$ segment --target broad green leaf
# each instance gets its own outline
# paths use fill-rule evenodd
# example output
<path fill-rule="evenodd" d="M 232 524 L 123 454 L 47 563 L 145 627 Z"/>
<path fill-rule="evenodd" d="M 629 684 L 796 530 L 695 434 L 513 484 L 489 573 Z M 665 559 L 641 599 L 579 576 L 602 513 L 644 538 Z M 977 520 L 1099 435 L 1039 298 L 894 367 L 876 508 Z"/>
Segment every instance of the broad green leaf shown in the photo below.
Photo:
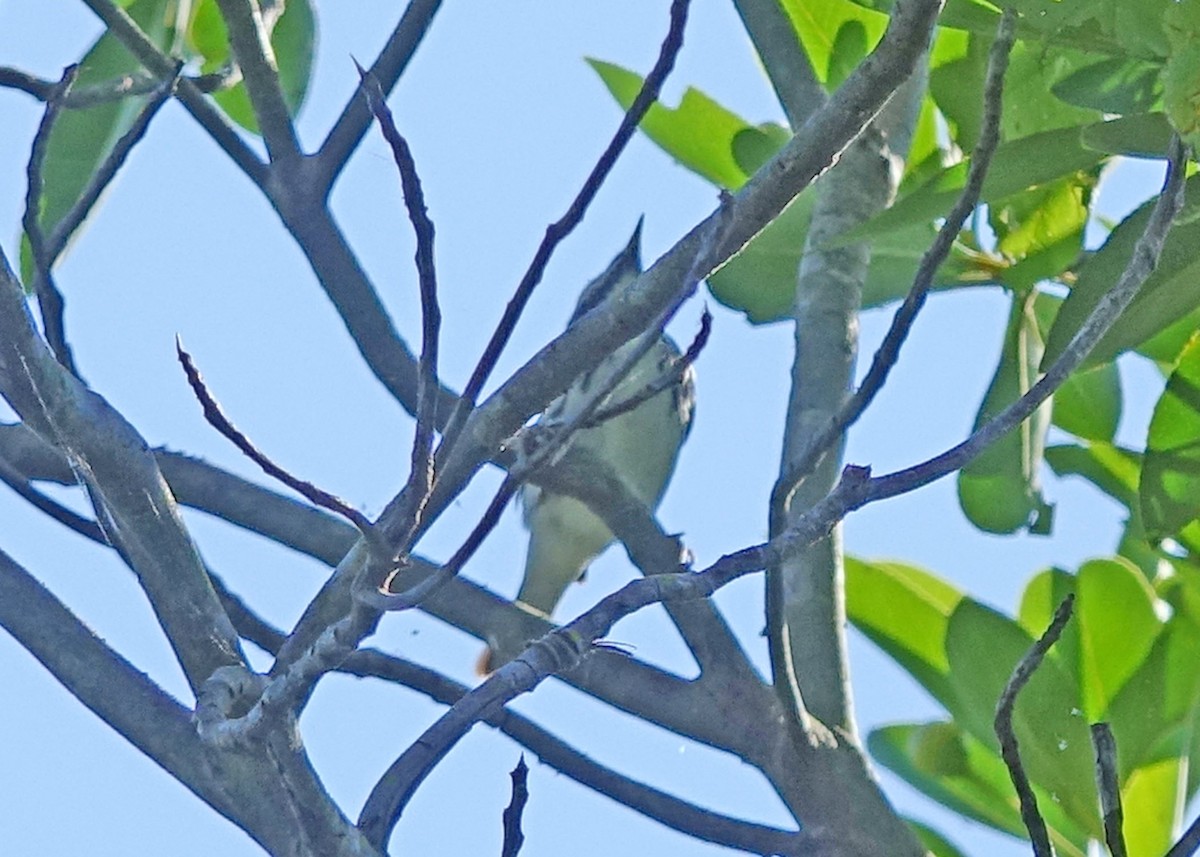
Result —
<path fill-rule="evenodd" d="M 892 725 L 873 730 L 868 737 L 867 746 L 874 759 L 929 797 L 966 817 L 1015 836 L 1022 836 L 1024 831 L 1010 784 L 1005 781 L 994 783 L 975 775 L 970 769 L 968 753 L 964 745 L 967 739 L 954 723 L 934 722 L 925 724 Z"/>
<path fill-rule="evenodd" d="M 1068 672 L 1062 668 L 1055 657 L 1044 659 L 1016 701 L 1013 724 L 1029 779 L 1046 790 L 1074 823 L 1093 833 L 1099 829 L 1089 733 L 1081 712 L 1079 689 Z M 956 701 L 952 714 L 964 729 L 994 750 L 999 746 L 993 728 L 996 704 L 1014 668 L 1033 643 L 1033 639 L 1013 621 L 966 598 L 952 614 L 947 630 L 946 649 Z"/>
<path fill-rule="evenodd" d="M 763 324 L 791 317 L 799 264 L 812 213 L 815 196 L 811 188 L 803 192 L 738 254 L 707 279 L 710 291 L 719 302 L 734 309 L 744 312 L 751 323 Z"/>
<path fill-rule="evenodd" d="M 1181 821 L 1181 810 L 1185 804 L 1185 793 L 1187 778 L 1187 757 L 1161 759 L 1133 771 L 1120 791 L 1125 822 L 1123 829 L 1129 855 L 1153 857 L 1167 853 L 1174 842 L 1174 832 Z"/>
<path fill-rule="evenodd" d="M 1089 207 L 1098 174 L 1097 170 L 1079 172 L 989 203 L 988 219 L 997 239 L 997 252 L 1011 263 L 1001 271 L 1000 281 L 1019 293 L 1025 293 L 1041 281 L 1059 278 L 1076 263 L 1083 249 L 1084 232 L 1089 218 Z"/>
<path fill-rule="evenodd" d="M 1173 131 L 1163 113 L 1145 113 L 1121 117 L 1083 128 L 1081 139 L 1086 147 L 1104 153 L 1151 159 L 1162 159 L 1165 155 Z"/>
<path fill-rule="evenodd" d="M 1200 516 L 1200 339 L 1194 339 L 1185 349 L 1154 409 L 1150 425 L 1139 492 L 1144 526 L 1151 537 L 1165 537 L 1174 535 Z"/>
<path fill-rule="evenodd" d="M 1085 371 L 1074 372 L 1054 394 L 1052 420 L 1054 425 L 1081 438 L 1094 441 L 1107 442 L 1113 440 L 1121 417 L 1123 401 L 1119 370 L 1116 363 L 1110 362 Z"/>
<path fill-rule="evenodd" d="M 1074 621 L 1078 628 L 1081 683 L 1085 713 L 1092 722 L 1106 719 L 1109 704 L 1145 659 L 1161 628 L 1154 609 L 1154 593 L 1140 571 L 1129 562 L 1116 558 L 1089 561 L 1080 568 L 1076 580 L 1076 599 Z"/>
<path fill-rule="evenodd" d="M 1083 445 L 1064 444 L 1048 447 L 1045 454 L 1047 461 L 1058 476 L 1079 475 L 1091 482 L 1104 492 L 1127 508 L 1133 509 L 1137 496 L 1137 487 L 1141 469 L 1141 456 L 1137 453 L 1108 444 L 1096 442 Z"/>
<path fill-rule="evenodd" d="M 981 197 L 983 201 L 1003 199 L 1026 189 L 1083 171 L 1091 171 L 1101 164 L 1105 156 L 1082 146 L 1078 128 L 1066 128 L 1038 134 L 999 145 L 984 183 Z M 921 187 L 901 199 L 889 209 L 848 234 L 845 240 L 858 240 L 864 237 L 874 237 L 890 231 L 932 221 L 945 215 L 957 200 L 966 180 L 968 164 L 964 162 L 947 169 Z"/>
<path fill-rule="evenodd" d="M 684 166 L 716 185 L 731 190 L 737 189 L 746 181 L 748 174 L 736 161 L 733 147 L 735 137 L 741 132 L 754 127 L 701 92 L 689 86 L 676 109 L 657 103 L 651 106 L 640 126 L 650 139 Z M 588 58 L 589 63 L 622 108 L 628 109 L 643 85 L 643 76 L 613 64 Z"/>
<path fill-rule="evenodd" d="M 1050 412 L 1048 404 L 1038 409 L 1032 417 L 994 443 L 959 472 L 957 482 L 960 505 L 969 520 L 980 529 L 996 533 L 1010 533 L 1027 526 L 1034 533 L 1049 531 L 1051 509 L 1041 496 L 1038 478 Z M 1041 353 L 1041 342 L 1033 312 L 1033 294 L 1025 298 L 1015 296 L 999 365 L 975 420 L 976 429 L 1029 389 L 1036 377 L 1036 369 Z"/>
<path fill-rule="evenodd" d="M 1040 636 L 1049 626 L 1056 611 L 1068 594 L 1076 592 L 1076 578 L 1061 569 L 1051 568 L 1043 571 L 1034 576 L 1023 591 L 1017 614 L 1017 620 L 1021 628 L 1033 638 Z M 1072 622 L 1067 625 L 1054 648 L 1054 654 L 1062 667 L 1070 673 L 1074 682 L 1079 683 L 1079 637 L 1077 624 Z"/>
<path fill-rule="evenodd" d="M 105 102 L 85 109 L 69 109 L 61 112 L 50 134 L 43 164 L 43 189 L 39 204 L 39 223 L 47 236 L 77 201 L 119 138 L 129 130 L 149 97 L 139 96 Z M 105 32 L 83 56 L 75 84 L 76 88 L 113 83 L 124 77 L 140 72 L 142 67 L 117 38 Z M 178 0 L 136 0 L 128 5 L 127 12 L 157 46 L 168 52 L 173 52 L 181 6 Z M 22 254 L 22 277 L 27 284 L 32 282 L 32 258 L 27 251 Z"/>
<path fill-rule="evenodd" d="M 951 126 L 952 138 L 963 151 L 970 152 L 977 145 L 982 115 L 982 94 L 986 71 L 989 40 L 972 35 L 962 56 L 931 69 L 929 76 L 929 89 L 938 108 Z"/>
<path fill-rule="evenodd" d="M 1101 111 L 1069 105 L 1054 95 L 1053 88 L 1060 81 L 1094 61 L 1094 56 L 1079 51 L 1019 41 L 1014 46 L 1005 78 L 1004 107 L 1001 122 L 1003 140 L 1014 140 L 1058 129 L 1076 128 L 1103 119 Z M 1056 6 L 1077 5 L 1057 3 Z"/>
<path fill-rule="evenodd" d="M 949 666 L 945 653 L 945 636 L 948 620 L 963 595 L 948 583 L 921 569 L 897 563 L 885 562 L 868 563 L 848 556 L 845 562 L 847 610 L 848 617 L 858 629 L 898 663 L 944 705 L 951 700 L 951 692 L 946 680 Z"/>
<path fill-rule="evenodd" d="M 316 40 L 316 21 L 310 0 L 288 0 L 283 13 L 275 23 L 270 39 L 285 103 L 293 117 L 297 114 L 304 101 L 312 71 Z M 225 24 L 215 0 L 197 0 L 187 32 L 189 45 L 203 58 L 203 70 L 210 73 L 230 62 L 230 51 Z M 258 124 L 243 82 L 214 94 L 214 100 L 231 119 L 252 133 L 259 133 Z"/>
<path fill-rule="evenodd" d="M 1135 769 L 1167 759 L 1176 758 L 1189 752 L 1200 702 L 1200 672 L 1196 668 L 1200 653 L 1200 632 L 1191 620 L 1176 615 L 1167 622 L 1155 640 L 1148 655 L 1111 702 L 1106 717 L 1112 728 L 1119 752 L 1123 777 Z"/>
<path fill-rule="evenodd" d="M 832 88 L 828 76 L 834 58 L 836 54 L 838 37 L 847 23 L 856 22 L 862 29 L 863 43 L 871 49 L 877 43 L 887 25 L 887 16 L 864 8 L 848 0 L 823 0 L 819 4 L 802 0 L 783 0 L 782 5 L 791 21 L 810 63 L 820 82 Z"/>
<path fill-rule="evenodd" d="M 866 27 L 860 20 L 847 20 L 839 27 L 831 47 L 828 69 L 825 77 L 826 85 L 832 90 L 839 86 L 868 53 L 868 36 Z"/>
<path fill-rule="evenodd" d="M 1155 109 L 1162 97 L 1162 86 L 1160 80 L 1161 64 L 1136 58 L 1118 57 L 1104 60 L 1084 67 L 1068 75 L 1053 86 L 1053 94 L 1064 102 L 1080 107 L 1089 108 L 1116 115 L 1143 114 Z"/>
<path fill-rule="evenodd" d="M 1168 5 L 1163 17 L 1165 34 L 1170 48 L 1167 57 L 1163 76 L 1164 96 L 1163 100 L 1167 117 L 1186 143 L 1194 147 L 1200 142 L 1200 46 L 1197 42 L 1200 37 L 1200 5 L 1193 0 L 1180 0 Z"/>
<path fill-rule="evenodd" d="M 1200 305 L 1198 307 L 1138 345 L 1134 350 L 1138 353 L 1158 363 L 1164 371 L 1164 375 L 1168 375 L 1170 370 L 1176 363 L 1185 347 L 1200 327 Z"/>
<path fill-rule="evenodd" d="M 1169 233 L 1157 268 L 1146 280 L 1131 304 L 1087 358 L 1086 365 L 1092 366 L 1109 361 L 1121 352 L 1138 345 L 1200 307 L 1200 255 L 1194 251 L 1200 244 L 1200 219 L 1177 223 Z M 1102 297 L 1112 288 L 1129 261 L 1134 244 L 1144 229 L 1153 206 L 1152 201 L 1142 206 L 1114 229 L 1101 249 L 1089 257 L 1080 268 L 1078 278 L 1059 313 L 1047 343 L 1042 366 L 1047 366 L 1056 359 Z M 1200 199 L 1200 175 L 1186 181 L 1186 190 L 1191 200 Z"/>
<path fill-rule="evenodd" d="M 929 797 L 961 815 L 1017 837 L 1024 837 L 1025 831 L 1019 815 L 1018 802 L 1005 766 L 997 754 L 949 721 L 888 726 L 872 731 L 868 737 L 868 748 L 873 758 Z M 1084 857 L 1087 837 L 1063 812 L 1053 798 L 1035 785 L 1041 811 L 1059 854 L 1072 857 Z"/>

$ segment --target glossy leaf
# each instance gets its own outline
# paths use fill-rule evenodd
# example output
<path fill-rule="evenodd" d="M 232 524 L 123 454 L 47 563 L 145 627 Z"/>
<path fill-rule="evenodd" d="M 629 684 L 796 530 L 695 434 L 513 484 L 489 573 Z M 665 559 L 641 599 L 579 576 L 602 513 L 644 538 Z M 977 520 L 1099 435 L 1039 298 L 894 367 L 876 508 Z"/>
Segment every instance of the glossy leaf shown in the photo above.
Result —
<path fill-rule="evenodd" d="M 1129 855 L 1161 855 L 1166 853 L 1174 843 L 1176 830 L 1181 820 L 1179 810 L 1184 804 L 1183 793 L 1186 788 L 1187 772 L 1186 756 L 1162 759 L 1139 768 L 1132 773 L 1121 790 L 1122 805 L 1125 816 L 1124 836 Z"/>
<path fill-rule="evenodd" d="M 1103 442 L 1111 441 L 1114 437 L 1121 417 L 1123 400 L 1119 372 L 1116 363 L 1107 363 L 1090 370 L 1073 373 L 1054 394 L 1052 416 L 1053 425 L 1084 439 Z"/>
<path fill-rule="evenodd" d="M 1060 80 L 1052 89 L 1055 96 L 1072 105 L 1098 110 L 1108 114 L 1143 114 L 1155 109 L 1162 97 L 1162 87 L 1160 79 L 1161 64 L 1134 57 L 1114 57 L 1086 66 Z"/>
<path fill-rule="evenodd" d="M 1079 475 L 1086 479 L 1127 508 L 1134 508 L 1137 495 L 1137 488 L 1141 467 L 1141 456 L 1131 451 L 1103 443 L 1092 443 L 1084 445 L 1065 444 L 1048 447 L 1045 454 L 1046 460 L 1058 476 Z"/>
<path fill-rule="evenodd" d="M 1092 722 L 1105 719 L 1111 701 L 1144 661 L 1161 628 L 1153 606 L 1154 594 L 1145 578 L 1135 566 L 1124 560 L 1116 558 L 1086 562 L 1079 570 L 1075 582 L 1077 596 L 1074 621 L 1078 628 L 1081 683 L 1085 713 Z"/>
<path fill-rule="evenodd" d="M 1026 586 L 1022 594 L 1016 618 L 1021 628 L 1032 638 L 1040 636 L 1050 624 L 1054 614 L 1068 594 L 1074 593 L 1076 589 L 1076 577 L 1062 570 L 1051 568 L 1036 574 Z M 1079 662 L 1079 629 L 1076 623 L 1069 622 L 1053 650 L 1060 665 L 1071 675 L 1072 680 L 1078 685 L 1080 681 Z"/>
<path fill-rule="evenodd" d="M 1112 360 L 1118 354 L 1141 343 L 1200 307 L 1200 255 L 1194 251 L 1200 244 L 1200 220 L 1187 220 L 1188 213 L 1200 197 L 1200 177 L 1193 177 L 1185 183 L 1191 206 L 1169 233 L 1157 268 L 1147 279 L 1130 306 L 1118 319 L 1087 358 L 1086 365 L 1092 366 Z M 1114 285 L 1129 261 L 1133 246 L 1148 221 L 1153 202 L 1148 202 L 1115 228 L 1101 249 L 1090 256 L 1080 269 L 1078 278 L 1060 311 L 1049 337 L 1043 361 L 1044 366 L 1056 359 L 1099 301 Z"/>
<path fill-rule="evenodd" d="M 1166 537 L 1176 534 L 1200 515 L 1200 339 L 1195 339 L 1184 351 L 1155 407 L 1150 425 L 1146 453 L 1139 490 L 1143 522 L 1151 537 Z"/>
<path fill-rule="evenodd" d="M 749 174 L 735 160 L 733 145 L 738 134 L 754 127 L 701 92 L 689 87 L 685 92 L 678 107 L 670 108 L 658 103 L 651 106 L 640 126 L 650 139 L 682 165 L 716 185 L 731 190 L 738 189 L 746 180 Z M 628 109 L 643 84 L 643 76 L 613 64 L 590 58 L 589 63 L 622 108 Z"/>
<path fill-rule="evenodd" d="M 1153 159 L 1163 159 L 1173 131 L 1163 113 L 1145 113 L 1136 115 L 1121 117 L 1089 126 L 1083 129 L 1081 138 L 1084 145 L 1097 151 L 1111 154 Z"/>
<path fill-rule="evenodd" d="M 1018 698 L 1014 712 L 1014 727 L 1027 771 L 1032 781 L 1050 793 L 1069 818 L 1082 828 L 1093 832 L 1099 829 L 1089 733 L 1081 712 L 1079 689 L 1068 672 L 1062 668 L 1055 657 L 1046 657 Z M 960 725 L 989 748 L 999 748 L 993 729 L 996 703 L 1014 668 L 1034 639 L 1010 619 L 965 598 L 952 615 L 947 629 L 946 650 L 950 666 L 950 676 L 957 702 L 952 712 Z"/>
<path fill-rule="evenodd" d="M 922 724 L 906 724 L 885 727 L 872 731 L 868 737 L 868 748 L 874 759 L 929 797 L 961 815 L 1017 837 L 1024 837 L 1025 830 L 1019 816 L 1017 799 L 1004 764 L 997 754 L 949 721 Z M 1084 857 L 1087 837 L 1063 812 L 1052 797 L 1035 786 L 1041 810 L 1059 854 Z"/>
<path fill-rule="evenodd" d="M 1035 532 L 1048 531 L 1050 508 L 1042 498 L 1038 478 L 1050 410 L 1048 405 L 1043 405 L 1032 417 L 997 441 L 959 472 L 957 482 L 960 505 L 969 520 L 982 530 L 997 533 L 1011 533 L 1026 526 Z M 1030 299 L 1015 298 L 999 365 L 975 420 L 976 429 L 1029 389 L 1036 377 L 1036 368 L 1041 356 L 1041 342 Z"/>
<path fill-rule="evenodd" d="M 896 661 L 938 700 L 946 704 L 953 698 L 946 678 L 950 667 L 945 654 L 945 635 L 949 618 L 963 597 L 954 587 L 932 574 L 912 566 L 888 562 L 865 562 L 848 556 L 845 563 L 847 611 L 848 617 L 860 631 Z"/>

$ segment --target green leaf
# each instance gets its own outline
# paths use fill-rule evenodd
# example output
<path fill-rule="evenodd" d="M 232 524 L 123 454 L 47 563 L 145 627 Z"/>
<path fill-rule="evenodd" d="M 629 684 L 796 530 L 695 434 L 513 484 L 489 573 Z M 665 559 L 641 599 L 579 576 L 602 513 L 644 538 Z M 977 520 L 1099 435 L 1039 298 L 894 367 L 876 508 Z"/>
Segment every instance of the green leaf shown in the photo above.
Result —
<path fill-rule="evenodd" d="M 44 234 L 49 234 L 78 200 L 119 138 L 129 130 L 149 97 L 139 96 L 105 102 L 85 109 L 62 110 L 50 133 L 43 165 L 43 189 L 39 204 L 39 221 Z M 142 67 L 117 38 L 105 32 L 83 56 L 75 84 L 76 88 L 114 83 L 122 78 L 142 71 Z M 178 0 L 137 0 L 127 6 L 127 12 L 157 46 L 167 52 L 173 52 L 180 7 Z M 32 282 L 32 259 L 27 250 L 22 255 L 22 277 L 27 284 Z"/>
<path fill-rule="evenodd" d="M 1076 600 L 1074 621 L 1078 627 L 1080 646 L 1080 671 L 1085 713 L 1092 722 L 1106 718 L 1109 704 L 1146 658 L 1161 628 L 1153 606 L 1154 594 L 1142 573 L 1129 562 L 1119 558 L 1087 561 L 1080 569 L 1076 578 Z"/>
<path fill-rule="evenodd" d="M 1025 830 L 1019 816 L 1017 799 L 1006 769 L 998 755 L 951 722 L 935 722 L 924 724 L 906 724 L 883 727 L 869 733 L 867 745 L 873 758 L 929 797 L 961 815 L 1014 836 L 1024 837 Z M 1084 857 L 1087 837 L 1062 811 L 1053 798 L 1035 785 L 1041 811 L 1050 829 L 1051 838 L 1061 856 Z"/>
<path fill-rule="evenodd" d="M 1064 444 L 1048 447 L 1045 453 L 1046 460 L 1058 476 L 1079 475 L 1091 482 L 1104 492 L 1127 508 L 1133 510 L 1136 505 L 1138 482 L 1141 470 L 1141 455 L 1109 444 L 1096 442 L 1083 445 Z"/>
<path fill-rule="evenodd" d="M 1054 95 L 1053 90 L 1056 84 L 1094 61 L 1094 56 L 1080 51 L 1043 45 L 1019 40 L 1013 49 L 1005 79 L 1004 106 L 1001 123 L 1003 140 L 1013 140 L 1058 129 L 1070 129 L 1101 120 L 1103 114 L 1098 110 L 1071 106 Z M 1055 3 L 1059 7 L 1069 4 Z"/>
<path fill-rule="evenodd" d="M 1152 159 L 1164 159 L 1173 131 L 1164 113 L 1145 113 L 1122 117 L 1089 126 L 1083 129 L 1081 138 L 1084 145 L 1094 150 L 1110 154 Z"/>
<path fill-rule="evenodd" d="M 1081 172 L 1092 171 L 1102 163 L 1104 156 L 1082 146 L 1079 128 L 1067 128 L 1042 133 L 999 145 L 982 188 L 981 201 L 1004 199 L 1026 189 Z M 945 170 L 921 187 L 901 199 L 889 209 L 848 234 L 844 240 L 858 240 L 943 217 L 957 199 L 965 183 L 969 163 L 963 162 Z"/>
<path fill-rule="evenodd" d="M 669 108 L 657 103 L 651 106 L 640 126 L 647 136 L 682 165 L 719 187 L 735 190 L 745 182 L 749 174 L 738 164 L 734 154 L 734 141 L 739 132 L 755 130 L 753 126 L 696 89 L 688 87 L 677 108 Z M 628 109 L 642 86 L 643 76 L 613 64 L 590 58 L 588 62 L 623 109 Z"/>
<path fill-rule="evenodd" d="M 1139 492 L 1143 522 L 1147 532 L 1153 539 L 1175 535 L 1200 515 L 1200 339 L 1195 339 L 1185 349 L 1154 409 L 1150 425 Z"/>
<path fill-rule="evenodd" d="M 1032 417 L 994 443 L 959 472 L 957 482 L 960 505 L 969 520 L 977 527 L 988 532 L 1010 533 L 1027 526 L 1032 532 L 1048 532 L 1050 509 L 1041 496 L 1038 478 L 1050 410 L 1048 405 L 1043 405 Z M 1036 369 L 1041 353 L 1041 341 L 1033 311 L 1033 293 L 1024 299 L 1015 296 L 1000 362 L 976 418 L 976 429 L 1029 389 L 1036 377 Z"/>
<path fill-rule="evenodd" d="M 876 761 L 931 798 L 963 816 L 1015 836 L 1022 836 L 1024 829 L 1015 806 L 1015 794 L 1005 779 L 995 782 L 973 773 L 965 743 L 970 740 L 955 724 L 947 722 L 885 726 L 874 730 L 868 735 L 867 747 Z"/>
<path fill-rule="evenodd" d="M 912 566 L 887 562 L 868 563 L 848 556 L 845 562 L 847 614 L 856 627 L 898 663 L 945 706 L 953 697 L 947 679 L 949 666 L 944 649 L 947 621 L 963 597 L 954 587 L 930 573 Z"/>
<path fill-rule="evenodd" d="M 965 853 L 954 845 L 938 831 L 920 821 L 911 818 L 905 817 L 906 822 L 916 835 L 918 839 L 927 852 L 935 857 L 966 857 Z"/>
<path fill-rule="evenodd" d="M 825 78 L 828 88 L 832 90 L 839 86 L 868 53 L 868 40 L 867 29 L 860 20 L 848 20 L 839 27 L 831 49 L 828 70 Z"/>
<path fill-rule="evenodd" d="M 1143 766 L 1132 772 L 1120 792 L 1125 822 L 1123 829 L 1125 841 L 1129 854 L 1157 855 L 1166 853 L 1174 843 L 1174 832 L 1182 821 L 1180 809 L 1186 804 L 1185 791 L 1187 778 L 1187 760 L 1185 755 L 1161 760 Z"/>
<path fill-rule="evenodd" d="M 1053 94 L 1060 99 L 1075 106 L 1094 109 L 1109 114 L 1145 114 L 1159 106 L 1162 96 L 1162 86 L 1160 80 L 1161 64 L 1136 58 L 1114 57 L 1086 66 L 1068 75 L 1052 87 Z"/>
<path fill-rule="evenodd" d="M 1099 830 L 1089 733 L 1081 713 L 1080 689 L 1054 656 L 1045 658 L 1016 701 L 1013 723 L 1025 766 L 1031 780 L 1046 790 L 1074 823 L 1093 834 Z M 952 711 L 958 724 L 994 751 L 999 746 L 992 729 L 997 701 L 1014 668 L 1033 643 L 1033 638 L 1008 618 L 965 598 L 952 614 L 947 630 L 946 649 L 957 704 Z"/>
<path fill-rule="evenodd" d="M 847 0 L 825 0 L 819 3 L 806 2 L 806 0 L 783 0 L 782 5 L 791 21 L 811 66 L 821 82 L 831 89 L 837 84 L 829 79 L 830 71 L 840 71 L 840 64 L 833 60 L 838 50 L 837 40 L 847 23 L 853 22 L 861 28 L 862 42 L 871 48 L 878 42 L 887 24 L 887 16 L 864 8 Z"/>
<path fill-rule="evenodd" d="M 1146 280 L 1130 306 L 1119 318 L 1087 358 L 1086 365 L 1092 366 L 1109 361 L 1122 352 L 1138 345 L 1200 307 L 1200 256 L 1194 249 L 1200 245 L 1200 220 L 1183 217 L 1169 233 L 1157 268 Z M 1145 228 L 1153 205 L 1152 201 L 1142 206 L 1114 229 L 1101 249 L 1089 257 L 1080 268 L 1078 279 L 1060 310 L 1047 342 L 1042 366 L 1047 366 L 1057 358 L 1100 300 L 1113 286 L 1128 263 L 1135 243 Z M 1200 175 L 1186 181 L 1186 191 L 1191 200 L 1200 199 Z"/>
<path fill-rule="evenodd" d="M 1148 655 L 1110 703 L 1107 718 L 1113 730 L 1120 757 L 1123 779 L 1139 768 L 1194 752 L 1191 747 L 1200 698 L 1200 671 L 1196 670 L 1197 657 L 1200 652 L 1200 631 L 1193 622 L 1177 613 L 1164 626 L 1155 640 Z"/>
<path fill-rule="evenodd" d="M 288 0 L 283 13 L 275 23 L 270 39 L 285 103 L 293 117 L 297 114 L 306 96 L 315 57 L 316 23 L 311 0 Z M 217 70 L 231 60 L 225 24 L 215 0 L 197 0 L 187 32 L 189 44 L 204 59 L 203 70 L 209 72 Z M 231 88 L 215 93 L 214 99 L 230 119 L 254 134 L 260 133 L 244 83 L 240 82 Z"/>
<path fill-rule="evenodd" d="M 1081 438 L 1103 442 L 1111 441 L 1114 437 L 1121 417 L 1123 401 L 1119 370 L 1116 363 L 1110 362 L 1085 371 L 1073 373 L 1054 394 L 1052 420 L 1054 425 Z"/>
<path fill-rule="evenodd" d="M 791 317 L 799 264 L 812 213 L 815 196 L 811 188 L 803 192 L 738 254 L 707 279 L 710 291 L 720 303 L 745 313 L 750 323 L 763 324 Z"/>

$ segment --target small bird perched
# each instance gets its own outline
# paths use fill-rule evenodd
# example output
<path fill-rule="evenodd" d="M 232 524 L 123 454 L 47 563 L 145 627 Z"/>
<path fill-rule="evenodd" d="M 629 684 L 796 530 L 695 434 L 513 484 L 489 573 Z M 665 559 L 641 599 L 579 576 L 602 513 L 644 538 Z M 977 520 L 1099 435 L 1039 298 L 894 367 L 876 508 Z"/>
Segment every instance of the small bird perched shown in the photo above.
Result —
<path fill-rule="evenodd" d="M 675 384 L 655 394 L 632 410 L 575 433 L 569 445 L 584 448 L 611 468 L 629 490 L 652 510 L 658 507 L 676 463 L 678 452 L 690 428 L 694 405 L 694 372 L 689 365 Z M 569 585 L 582 578 L 588 567 L 615 539 L 603 521 L 582 502 L 567 496 L 550 493 L 530 484 L 519 491 L 530 538 L 523 580 L 515 604 L 548 620 Z M 657 340 L 615 388 L 607 403 L 614 404 L 630 399 L 668 372 L 681 353 L 675 343 L 660 330 L 651 330 L 620 347 L 585 374 L 547 408 L 541 423 L 565 422 L 582 409 L 592 390 L 619 369 L 645 336 Z M 570 324 L 623 292 L 641 273 L 640 249 L 641 221 L 629 241 L 601 275 L 585 286 L 570 320 Z M 526 639 L 505 639 L 500 635 L 489 638 L 489 647 L 476 665 L 480 674 L 488 674 L 519 654 L 528 643 Z"/>

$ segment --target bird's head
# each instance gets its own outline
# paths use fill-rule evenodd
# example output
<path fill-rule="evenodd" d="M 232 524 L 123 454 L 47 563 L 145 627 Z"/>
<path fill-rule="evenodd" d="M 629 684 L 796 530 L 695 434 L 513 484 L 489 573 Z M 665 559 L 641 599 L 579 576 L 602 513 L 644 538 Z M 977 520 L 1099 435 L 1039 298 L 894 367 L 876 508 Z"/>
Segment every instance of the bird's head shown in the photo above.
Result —
<path fill-rule="evenodd" d="M 570 319 L 571 324 L 604 302 L 611 296 L 619 293 L 637 278 L 642 272 L 640 253 L 640 245 L 643 220 L 640 218 L 630 239 L 626 245 L 609 264 L 604 271 L 585 286 L 578 300 L 577 305 Z"/>

